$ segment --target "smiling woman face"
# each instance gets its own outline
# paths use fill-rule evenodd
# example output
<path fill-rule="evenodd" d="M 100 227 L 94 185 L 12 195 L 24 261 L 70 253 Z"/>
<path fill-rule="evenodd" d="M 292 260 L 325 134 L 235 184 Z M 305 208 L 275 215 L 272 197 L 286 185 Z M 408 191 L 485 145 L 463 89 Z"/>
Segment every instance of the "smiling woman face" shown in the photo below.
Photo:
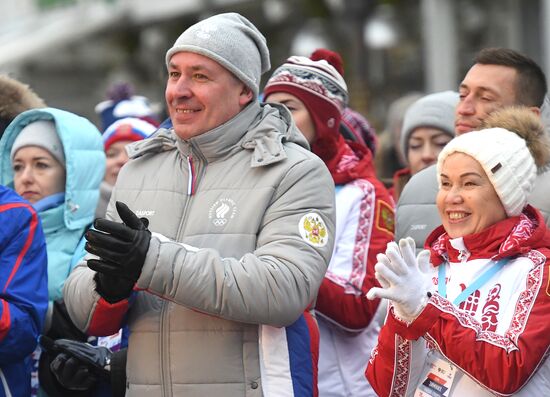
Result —
<path fill-rule="evenodd" d="M 65 191 L 65 167 L 58 161 L 46 150 L 40 147 L 34 146 L 26 146 L 18 150 L 15 154 L 12 166 L 14 174 L 14 187 L 16 192 L 33 204 L 42 199 L 53 194 Z"/>
<path fill-rule="evenodd" d="M 443 226 L 450 237 L 455 238 L 477 233 L 502 220 L 507 218 L 505 210 L 494 188 L 479 162 L 472 157 L 462 153 L 457 152 L 448 156 L 444 162 L 440 173 L 441 183 L 436 202 Z"/>

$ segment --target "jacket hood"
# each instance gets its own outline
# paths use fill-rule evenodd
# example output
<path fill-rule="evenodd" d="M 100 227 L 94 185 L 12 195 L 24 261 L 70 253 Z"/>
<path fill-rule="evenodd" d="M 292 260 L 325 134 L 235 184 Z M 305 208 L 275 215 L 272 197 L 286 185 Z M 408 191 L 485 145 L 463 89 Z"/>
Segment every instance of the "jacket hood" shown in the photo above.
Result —
<path fill-rule="evenodd" d="M 91 122 L 84 118 L 69 112 L 52 108 L 27 110 L 16 117 L 6 130 L 0 141 L 0 183 L 13 188 L 13 172 L 10 157 L 11 149 L 16 138 L 25 126 L 37 120 L 51 120 L 55 123 L 56 129 L 63 146 L 66 163 L 66 173 L 64 221 L 67 228 L 71 230 L 82 228 L 92 223 L 99 196 L 99 187 L 104 175 L 106 161 L 100 132 Z"/>
<path fill-rule="evenodd" d="M 211 161 L 218 157 L 222 157 L 234 149 L 236 143 L 240 141 L 242 148 L 252 151 L 251 167 L 255 167 L 268 165 L 285 159 L 286 155 L 283 143 L 292 142 L 309 150 L 309 145 L 295 125 L 291 115 L 287 108 L 281 105 L 252 102 L 236 116 L 220 126 L 186 141 L 181 140 L 175 133 L 173 129 L 159 129 L 149 138 L 134 143 L 127 146 L 127 150 L 130 158 L 136 158 L 151 153 L 157 153 L 176 149 L 186 144 L 200 151 L 207 160 Z"/>
<path fill-rule="evenodd" d="M 463 237 L 463 242 L 468 252 L 468 259 L 489 258 L 496 260 L 503 258 L 525 254 L 534 249 L 548 250 L 550 246 L 550 230 L 546 227 L 542 214 L 532 206 L 528 205 L 519 216 L 507 218 L 491 226 L 480 232 Z M 442 226 L 438 226 L 427 238 L 425 247 L 431 251 L 431 262 L 435 266 L 448 260 L 455 262 L 459 261 L 459 257 L 464 254 L 452 247 L 451 239 Z"/>
<path fill-rule="evenodd" d="M 243 140 L 242 147 L 246 149 L 253 150 L 253 156 L 251 162 L 252 167 L 268 165 L 287 158 L 283 144 L 289 142 L 294 143 L 310 151 L 309 144 L 303 135 L 296 126 L 290 112 L 285 106 L 278 104 L 262 104 L 260 113 L 248 131 Z"/>

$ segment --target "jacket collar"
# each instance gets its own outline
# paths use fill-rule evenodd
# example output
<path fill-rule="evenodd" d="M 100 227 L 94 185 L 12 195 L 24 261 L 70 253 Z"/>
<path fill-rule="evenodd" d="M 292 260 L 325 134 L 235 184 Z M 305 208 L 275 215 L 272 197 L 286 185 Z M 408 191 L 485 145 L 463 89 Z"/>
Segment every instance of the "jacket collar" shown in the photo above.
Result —
<path fill-rule="evenodd" d="M 497 260 L 502 258 L 524 254 L 535 248 L 547 247 L 550 240 L 548 231 L 545 226 L 544 220 L 539 211 L 528 205 L 519 216 L 507 218 L 493 225 L 478 233 L 464 236 L 459 245 L 455 240 L 453 243 L 441 225 L 435 229 L 426 240 L 426 247 L 431 250 L 431 259 L 433 264 L 437 265 L 445 261 L 457 262 L 465 257 L 469 260 L 483 258 L 489 258 Z"/>
<path fill-rule="evenodd" d="M 207 162 L 213 162 L 217 159 L 222 158 L 234 150 L 237 145 L 241 141 L 253 124 L 256 124 L 261 112 L 259 102 L 253 101 L 234 117 L 223 124 L 209 131 L 185 141 L 178 137 L 177 140 L 177 146 L 184 155 L 190 154 L 190 148 L 194 152 L 199 152 Z"/>
<path fill-rule="evenodd" d="M 44 235 L 48 238 L 55 235 L 54 233 L 62 229 L 65 229 L 64 218 L 64 209 L 63 205 L 58 205 L 58 206 L 41 211 L 39 213 L 43 229 Z"/>
<path fill-rule="evenodd" d="M 283 146 L 283 142 L 293 142 L 305 148 L 309 149 L 307 142 L 303 136 L 295 126 L 290 113 L 284 106 L 271 104 L 260 104 L 256 102 L 252 102 L 231 120 L 205 133 L 185 141 L 177 136 L 172 129 L 159 129 L 152 137 L 128 145 L 126 149 L 130 158 L 134 159 L 149 153 L 157 153 L 177 149 L 184 155 L 188 156 L 194 153 L 198 154 L 208 162 L 212 162 L 242 148 L 252 151 L 251 166 L 256 167 L 267 165 L 283 160 L 287 157 Z"/>

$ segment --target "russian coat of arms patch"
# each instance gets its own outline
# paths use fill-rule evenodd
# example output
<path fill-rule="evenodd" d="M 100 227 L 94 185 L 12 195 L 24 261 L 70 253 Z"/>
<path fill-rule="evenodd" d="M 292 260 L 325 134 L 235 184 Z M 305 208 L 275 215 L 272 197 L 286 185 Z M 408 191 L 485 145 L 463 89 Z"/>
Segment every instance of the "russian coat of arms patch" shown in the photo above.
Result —
<path fill-rule="evenodd" d="M 315 213 L 308 213 L 301 218 L 299 224 L 299 230 L 302 237 L 306 242 L 313 246 L 318 247 L 322 247 L 326 245 L 328 240 L 328 231 L 326 225 L 320 215 Z"/>

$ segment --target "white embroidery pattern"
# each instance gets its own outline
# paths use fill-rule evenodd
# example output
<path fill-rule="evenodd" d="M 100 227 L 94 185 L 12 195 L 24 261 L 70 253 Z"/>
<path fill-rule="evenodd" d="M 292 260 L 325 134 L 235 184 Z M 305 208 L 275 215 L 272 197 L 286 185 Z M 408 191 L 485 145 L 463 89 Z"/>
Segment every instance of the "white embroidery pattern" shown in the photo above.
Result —
<path fill-rule="evenodd" d="M 539 264 L 528 274 L 526 282 L 526 288 L 519 296 L 511 323 L 510 327 L 506 332 L 504 336 L 488 331 L 483 331 L 482 325 L 474 318 L 470 315 L 458 309 L 448 300 L 437 294 L 433 295 L 429 301 L 442 311 L 450 314 L 457 318 L 460 324 L 465 327 L 472 329 L 476 334 L 477 340 L 484 341 L 504 349 L 509 353 L 514 350 L 518 350 L 517 341 L 524 329 L 530 312 L 533 305 L 542 281 L 542 264 Z M 526 256 L 540 261 L 541 258 L 537 255 L 538 251 L 532 251 Z"/>
<path fill-rule="evenodd" d="M 408 384 L 411 355 L 411 343 L 399 335 L 395 335 L 395 359 L 394 378 L 392 384 L 392 389 L 389 397 L 401 397 L 405 395 Z"/>
<path fill-rule="evenodd" d="M 362 285 L 367 272 L 367 268 L 368 254 L 372 229 L 374 223 L 375 199 L 374 187 L 371 183 L 365 180 L 357 179 L 352 184 L 362 190 L 363 194 L 360 205 L 360 215 L 355 237 L 354 248 L 352 259 L 352 269 L 349 278 L 345 278 L 327 271 L 326 277 L 344 287 L 345 294 L 358 294 L 362 293 Z"/>

